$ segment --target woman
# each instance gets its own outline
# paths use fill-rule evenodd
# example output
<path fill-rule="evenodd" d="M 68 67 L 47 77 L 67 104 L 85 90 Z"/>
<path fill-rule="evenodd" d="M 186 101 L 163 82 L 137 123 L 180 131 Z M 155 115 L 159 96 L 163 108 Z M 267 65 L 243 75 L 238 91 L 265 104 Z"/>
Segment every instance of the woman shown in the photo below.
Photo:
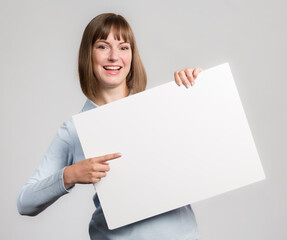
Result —
<path fill-rule="evenodd" d="M 128 23 L 122 16 L 113 14 L 101 14 L 93 19 L 87 26 L 83 35 L 79 53 L 79 63 L 78 67 L 81 86 L 83 92 L 88 98 L 82 110 L 86 111 L 94 108 L 145 90 L 146 86 L 146 74 L 138 52 L 134 36 Z M 20 191 L 17 202 L 19 214 L 33 216 L 38 214 L 62 196 L 70 192 L 76 184 L 85 184 L 96 183 L 106 176 L 110 169 L 108 161 L 120 157 L 120 153 L 114 153 L 89 159 L 85 159 L 72 119 L 65 122 L 52 142 L 40 165 L 32 176 Z M 113 230 L 108 229 L 97 194 L 94 195 L 94 202 L 96 209 L 90 222 L 89 231 L 91 239 L 164 239 L 174 239 L 192 240 L 198 237 L 195 218 L 191 207 L 188 205 L 154 217 Z M 193 69 L 188 68 L 181 71 L 175 72 L 175 80 L 178 85 L 184 84 L 187 88 L 193 83 L 201 69 L 197 68 Z"/>

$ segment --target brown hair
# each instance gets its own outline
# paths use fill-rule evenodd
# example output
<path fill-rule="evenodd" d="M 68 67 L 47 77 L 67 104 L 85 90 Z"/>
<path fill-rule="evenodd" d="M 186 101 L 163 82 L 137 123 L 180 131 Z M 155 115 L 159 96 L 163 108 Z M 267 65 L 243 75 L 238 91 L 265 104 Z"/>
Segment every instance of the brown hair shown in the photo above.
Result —
<path fill-rule="evenodd" d="M 138 51 L 134 35 L 127 21 L 121 15 L 117 15 L 112 13 L 104 13 L 93 18 L 87 26 L 84 31 L 79 51 L 78 64 L 78 69 L 81 87 L 83 92 L 86 96 L 88 98 L 92 100 L 96 97 L 97 79 L 93 73 L 92 54 L 92 49 L 93 45 L 98 39 L 102 39 L 106 40 L 112 27 L 115 32 L 115 38 L 119 41 L 122 37 L 123 40 L 129 42 L 131 46 L 132 54 L 132 58 L 131 67 L 126 79 L 128 88 L 134 92 L 132 93 L 137 93 L 145 90 L 147 81 L 146 73 Z"/>

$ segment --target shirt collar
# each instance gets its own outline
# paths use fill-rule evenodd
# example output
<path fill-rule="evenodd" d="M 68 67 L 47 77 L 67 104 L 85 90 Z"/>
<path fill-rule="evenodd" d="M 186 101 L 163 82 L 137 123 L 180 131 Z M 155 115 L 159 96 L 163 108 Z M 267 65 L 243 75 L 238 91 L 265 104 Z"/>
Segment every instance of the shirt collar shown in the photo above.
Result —
<path fill-rule="evenodd" d="M 84 112 L 95 108 L 99 106 L 97 105 L 92 101 L 89 99 L 87 99 L 81 111 L 82 112 Z"/>
<path fill-rule="evenodd" d="M 89 99 L 87 99 L 81 111 L 82 112 L 84 112 L 95 108 L 99 106 L 97 105 L 92 101 Z M 130 90 L 130 92 L 129 96 L 132 95 L 133 95 L 133 90 Z"/>

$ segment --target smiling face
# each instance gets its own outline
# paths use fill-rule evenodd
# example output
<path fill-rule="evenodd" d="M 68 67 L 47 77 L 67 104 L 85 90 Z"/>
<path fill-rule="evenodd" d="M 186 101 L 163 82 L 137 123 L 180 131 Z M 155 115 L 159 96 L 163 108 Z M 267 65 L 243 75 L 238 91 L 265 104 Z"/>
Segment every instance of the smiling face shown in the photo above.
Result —
<path fill-rule="evenodd" d="M 131 66 L 132 56 L 132 52 L 131 47 L 129 42 L 125 42 L 121 37 L 119 40 L 115 39 L 115 34 L 112 28 L 106 40 L 102 39 L 98 39 L 93 45 L 92 51 L 92 55 L 93 71 L 98 81 L 100 88 L 116 88 L 127 87 L 126 82 L 126 78 L 130 70 Z"/>

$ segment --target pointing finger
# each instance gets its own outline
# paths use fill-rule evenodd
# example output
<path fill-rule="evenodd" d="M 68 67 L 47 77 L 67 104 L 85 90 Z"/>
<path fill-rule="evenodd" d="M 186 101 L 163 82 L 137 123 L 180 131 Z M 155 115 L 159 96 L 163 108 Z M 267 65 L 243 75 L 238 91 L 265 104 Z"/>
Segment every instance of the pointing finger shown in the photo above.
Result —
<path fill-rule="evenodd" d="M 121 154 L 119 153 L 114 153 L 112 154 L 108 154 L 103 156 L 97 157 L 95 157 L 95 161 L 101 163 L 111 160 L 121 157 Z"/>

